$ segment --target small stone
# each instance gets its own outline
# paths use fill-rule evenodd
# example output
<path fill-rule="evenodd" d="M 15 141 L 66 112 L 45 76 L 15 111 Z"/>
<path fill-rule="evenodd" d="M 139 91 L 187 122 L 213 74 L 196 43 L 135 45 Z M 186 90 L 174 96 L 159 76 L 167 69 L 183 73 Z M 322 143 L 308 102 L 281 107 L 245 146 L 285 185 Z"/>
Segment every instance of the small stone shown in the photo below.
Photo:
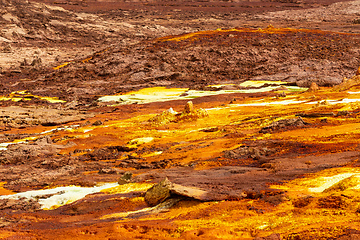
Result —
<path fill-rule="evenodd" d="M 110 168 L 104 168 L 100 169 L 98 173 L 101 174 L 117 174 L 117 173 L 116 169 Z"/>
<path fill-rule="evenodd" d="M 350 115 L 350 112 L 346 110 L 344 111 L 340 111 L 335 115 L 338 116 L 345 116 Z"/>
<path fill-rule="evenodd" d="M 122 179 L 129 180 L 132 178 L 132 173 L 130 172 L 125 172 L 122 177 Z"/>
<path fill-rule="evenodd" d="M 267 133 L 273 131 L 289 128 L 287 127 L 304 127 L 307 123 L 303 121 L 303 119 L 299 116 L 298 118 L 284 119 L 272 123 L 268 126 L 264 127 L 260 130 L 260 133 Z"/>
<path fill-rule="evenodd" d="M 312 82 L 308 90 L 306 91 L 311 92 L 315 92 L 319 90 L 319 89 L 318 85 L 314 82 Z"/>
<path fill-rule="evenodd" d="M 150 124 L 155 125 L 164 125 L 175 120 L 175 115 L 178 113 L 171 108 L 163 112 L 148 120 Z"/>
<path fill-rule="evenodd" d="M 118 180 L 118 184 L 121 185 L 126 184 L 131 182 L 132 174 L 131 172 L 125 172 L 122 177 Z"/>
<path fill-rule="evenodd" d="M 360 76 L 360 67 L 357 69 L 356 76 Z"/>
<path fill-rule="evenodd" d="M 260 166 L 261 168 L 274 169 L 275 167 L 273 163 L 265 163 Z"/>
<path fill-rule="evenodd" d="M 95 126 L 99 126 L 103 124 L 104 123 L 100 120 L 95 121 L 92 125 Z"/>
<path fill-rule="evenodd" d="M 277 95 L 278 98 L 285 97 L 286 97 L 286 93 L 284 91 L 278 94 Z"/>
<path fill-rule="evenodd" d="M 7 45 L 3 47 L 2 52 L 5 53 L 11 53 L 12 52 L 12 48 L 10 44 L 7 44 Z"/>
<path fill-rule="evenodd" d="M 150 206 L 155 206 L 160 203 L 164 201 L 171 196 L 170 191 L 171 182 L 166 178 L 160 182 L 157 184 L 156 184 L 147 191 L 145 195 L 145 202 Z"/>
<path fill-rule="evenodd" d="M 188 114 L 192 112 L 193 110 L 193 105 L 192 101 L 188 101 L 185 106 L 184 109 L 183 113 Z"/>
<path fill-rule="evenodd" d="M 259 149 L 258 148 L 254 148 L 250 150 L 252 151 L 251 152 L 250 157 L 255 160 L 259 160 L 261 158 Z"/>
<path fill-rule="evenodd" d="M 298 199 L 293 202 L 294 207 L 301 208 L 308 206 L 314 199 L 312 196 L 305 196 L 307 197 L 303 197 Z"/>
<path fill-rule="evenodd" d="M 28 63 L 26 58 L 25 57 L 21 63 L 20 61 L 20 67 L 23 67 L 28 66 Z"/>
<path fill-rule="evenodd" d="M 42 59 L 40 57 L 36 56 L 33 60 L 31 64 L 31 66 L 40 66 L 42 63 Z"/>
<path fill-rule="evenodd" d="M 154 206 L 159 204 L 163 202 L 167 199 L 171 197 L 186 197 L 195 199 L 203 201 L 222 200 L 226 199 L 228 196 L 223 195 L 219 194 L 210 194 L 206 191 L 193 187 L 184 186 L 170 182 L 167 178 L 166 178 L 159 183 L 148 189 L 145 195 L 145 202 L 150 206 Z"/>

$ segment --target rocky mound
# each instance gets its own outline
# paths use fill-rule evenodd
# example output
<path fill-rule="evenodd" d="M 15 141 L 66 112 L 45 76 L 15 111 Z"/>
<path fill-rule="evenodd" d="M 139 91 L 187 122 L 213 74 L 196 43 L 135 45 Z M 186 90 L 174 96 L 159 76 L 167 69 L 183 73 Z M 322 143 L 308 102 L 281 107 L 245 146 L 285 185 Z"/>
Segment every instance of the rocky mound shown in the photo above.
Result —
<path fill-rule="evenodd" d="M 209 84 L 223 82 L 239 82 L 249 79 L 283 80 L 296 83 L 297 85 L 309 87 L 312 82 L 316 82 L 320 86 L 331 86 L 341 83 L 342 79 L 354 75 L 358 66 L 357 53 L 359 51 L 360 35 L 355 35 L 316 31 L 277 29 L 270 27 L 266 30 L 238 29 L 203 32 L 158 39 L 154 41 L 144 42 L 128 47 L 116 45 L 103 53 L 92 56 L 90 60 L 71 64 L 45 76 L 42 82 L 64 84 L 71 88 L 70 93 L 77 95 L 79 91 L 83 93 L 86 80 L 86 90 L 91 94 L 112 94 L 129 91 L 135 88 L 155 86 L 175 86 L 201 89 Z M 27 85 L 23 88 L 33 88 L 35 86 Z"/>
<path fill-rule="evenodd" d="M 0 12 L 0 21 L 2 28 L 0 42 L 26 42 L 29 40 L 35 40 L 39 43 L 54 43 L 58 42 L 63 43 L 73 43 L 77 44 L 82 43 L 82 39 L 86 39 L 86 44 L 90 44 L 105 43 L 111 43 L 114 38 L 118 38 L 134 37 L 134 26 L 120 22 L 107 21 L 94 14 L 78 13 L 66 10 L 61 7 L 39 3 L 31 2 L 23 0 L 4 0 L 0 2 L 1 9 Z"/>
<path fill-rule="evenodd" d="M 184 32 L 187 28 L 181 27 L 177 28 L 139 24 L 135 25 L 125 21 L 116 21 L 116 16 L 91 14 L 67 11 L 60 7 L 19 0 L 3 0 L 1 4 L 0 21 L 3 27 L 0 36 L 0 71 L 7 79 L 1 83 L 4 94 L 25 89 L 35 94 L 57 96 L 64 100 L 84 99 L 91 104 L 100 95 L 117 94 L 145 87 L 160 86 L 173 86 L 201 89 L 210 84 L 217 83 L 238 83 L 249 79 L 272 80 L 281 80 L 295 83 L 300 86 L 309 87 L 313 81 L 320 86 L 332 86 L 341 83 L 344 77 L 351 78 L 359 65 L 360 35 L 313 30 L 275 28 L 271 26 L 265 29 L 237 28 L 226 30 L 198 31 L 188 28 L 192 33 L 173 36 Z M 326 8 L 330 13 L 338 6 L 349 6 L 347 5 L 331 5 Z M 270 15 L 257 15 L 262 19 L 270 19 Z M 58 46 L 51 50 L 43 48 L 50 45 Z M 26 46 L 17 49 L 17 45 Z M 312 10 L 319 14 L 319 9 Z"/>
<path fill-rule="evenodd" d="M 15 76 L 15 79 L 22 78 L 34 79 L 46 71 L 64 63 L 78 59 L 82 59 L 101 50 L 114 43 L 121 45 L 134 44 L 145 38 L 156 36 L 163 36 L 180 32 L 173 29 L 163 28 L 141 28 L 139 32 L 138 27 L 124 21 L 118 21 L 107 18 L 105 19 L 98 15 L 81 12 L 74 12 L 66 10 L 59 6 L 22 0 L 2 0 L 0 3 L 0 23 L 1 27 L 0 36 L 0 74 L 4 74 L 7 78 Z"/>

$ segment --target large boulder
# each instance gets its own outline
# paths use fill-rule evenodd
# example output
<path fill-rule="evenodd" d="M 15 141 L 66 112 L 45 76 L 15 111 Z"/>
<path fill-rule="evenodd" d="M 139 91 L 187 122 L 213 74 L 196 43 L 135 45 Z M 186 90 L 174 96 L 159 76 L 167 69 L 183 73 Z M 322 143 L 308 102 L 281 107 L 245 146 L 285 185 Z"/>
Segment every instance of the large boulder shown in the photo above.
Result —
<path fill-rule="evenodd" d="M 165 179 L 160 182 L 149 189 L 148 190 L 145 195 L 145 202 L 150 206 L 155 206 L 163 202 L 172 196 L 182 196 L 192 198 L 199 200 L 208 200 L 208 192 L 197 188 L 184 186 L 170 182 L 166 177 Z"/>
<path fill-rule="evenodd" d="M 148 189 L 145 195 L 145 202 L 150 206 L 155 206 L 160 203 L 164 201 L 171 196 L 170 191 L 170 189 L 172 184 L 166 177 L 165 179 L 151 187 L 152 188 Z"/>

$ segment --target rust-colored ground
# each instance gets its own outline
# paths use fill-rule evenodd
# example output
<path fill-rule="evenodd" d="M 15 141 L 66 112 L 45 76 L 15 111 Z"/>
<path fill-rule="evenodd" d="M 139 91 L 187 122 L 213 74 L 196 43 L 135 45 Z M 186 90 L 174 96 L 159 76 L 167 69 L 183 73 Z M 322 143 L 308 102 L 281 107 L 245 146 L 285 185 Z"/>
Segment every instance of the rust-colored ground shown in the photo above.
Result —
<path fill-rule="evenodd" d="M 87 165 L 79 174 L 66 176 L 52 182 L 50 187 L 74 183 L 75 175 L 80 184 L 117 181 L 122 171 L 133 171 L 135 184 L 157 182 L 166 176 L 175 183 L 186 186 L 194 186 L 209 192 L 209 201 L 203 202 L 189 199 L 181 200 L 168 209 L 147 209 L 141 192 L 122 193 L 118 190 L 90 195 L 79 201 L 51 210 L 36 210 L 32 213 L 21 209 L 14 211 L 4 209 L 2 236 L 6 236 L 51 239 L 55 236 L 65 239 L 86 239 L 90 237 L 96 239 L 131 239 L 140 237 L 166 239 L 246 239 L 277 234 L 285 239 L 294 239 L 297 235 L 301 239 L 327 239 L 357 233 L 358 189 L 359 184 L 357 163 L 358 159 L 358 103 L 331 104 L 331 100 L 356 99 L 359 94 L 349 94 L 348 90 L 339 92 L 332 88 L 323 88 L 316 92 L 288 93 L 286 97 L 273 97 L 277 93 L 257 95 L 231 94 L 232 105 L 228 95 L 220 95 L 208 102 L 206 97 L 194 99 L 195 109 L 202 108 L 207 109 L 209 116 L 193 121 L 152 125 L 149 121 L 154 115 L 171 107 L 176 111 L 181 112 L 185 101 L 174 101 L 136 106 L 118 106 L 110 113 L 104 113 L 88 120 L 92 123 L 99 119 L 104 123 L 98 126 L 81 125 L 72 130 L 55 132 L 50 135 L 53 142 L 64 147 L 58 152 L 62 156 L 69 155 L 76 165 Z M 282 119 L 295 118 L 295 114 L 327 114 L 331 112 L 334 116 L 303 118 L 308 124 L 300 127 L 292 126 L 271 129 L 267 132 L 259 131 L 264 127 Z M 22 134 L 42 132 L 50 127 L 21 129 Z M 249 107 L 245 105 L 258 102 L 279 103 L 270 105 Z M 287 105 L 280 104 L 286 100 L 295 100 L 303 102 Z M 134 144 L 130 141 L 145 137 L 152 139 L 143 143 L 139 140 Z M 100 173 L 99 169 L 116 169 L 111 173 Z M 119 150 L 116 146 L 130 146 L 131 150 Z M 124 115 L 125 109 L 133 109 L 133 113 Z M 345 175 L 339 180 L 330 180 L 341 174 Z M 20 130 L 6 132 L 12 135 Z M 10 194 L 6 189 L 1 194 Z M 343 185 L 336 185 L 343 180 Z M 328 181 L 333 181 L 322 187 Z M 36 181 L 41 185 L 41 180 Z"/>
<path fill-rule="evenodd" d="M 223 2 L 138 2 L 44 1 L 30 2 L 3 0 L 0 4 L 2 8 L 0 48 L 0 94 L 0 239 L 284 239 L 360 239 L 359 213 L 360 197 L 359 139 L 360 133 L 360 95 L 359 60 L 359 30 L 356 10 L 360 8 L 358 1 L 255 1 Z M 183 191 L 174 192 L 154 207 L 145 200 L 145 191 L 166 178 Z M 71 186 L 79 187 L 69 194 Z M 30 196 L 33 190 L 43 190 Z"/>

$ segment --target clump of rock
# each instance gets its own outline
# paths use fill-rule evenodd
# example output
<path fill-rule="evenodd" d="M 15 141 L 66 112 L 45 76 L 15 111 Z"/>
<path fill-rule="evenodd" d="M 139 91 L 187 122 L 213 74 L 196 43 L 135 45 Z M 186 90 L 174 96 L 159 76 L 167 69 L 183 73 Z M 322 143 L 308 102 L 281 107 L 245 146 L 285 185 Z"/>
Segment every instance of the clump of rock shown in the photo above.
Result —
<path fill-rule="evenodd" d="M 183 111 L 180 113 L 175 112 L 172 108 L 169 109 L 157 115 L 149 120 L 148 121 L 151 125 L 158 126 L 165 125 L 172 122 L 176 123 L 181 122 L 196 121 L 196 120 L 201 118 L 208 117 L 209 116 L 206 110 L 199 108 L 201 109 L 194 109 L 194 107 L 192 101 L 190 101 L 186 103 L 186 104 Z"/>
<path fill-rule="evenodd" d="M 171 108 L 163 112 L 162 113 L 157 115 L 149 120 L 149 122 L 153 125 L 165 125 L 171 122 L 175 121 L 177 112 L 176 112 Z"/>
<path fill-rule="evenodd" d="M 125 172 L 119 180 L 118 179 L 118 184 L 121 185 L 126 184 L 131 182 L 132 177 L 132 173 L 130 172 Z"/>
<path fill-rule="evenodd" d="M 155 185 L 149 189 L 147 191 L 145 195 L 145 202 L 150 206 L 155 206 L 163 202 L 169 198 L 173 196 L 181 196 L 193 198 L 199 200 L 208 200 L 208 192 L 197 188 L 183 186 L 178 184 L 175 184 L 169 181 L 167 177 L 165 179 Z"/>
<path fill-rule="evenodd" d="M 315 92 L 319 90 L 319 89 L 318 85 L 314 82 L 312 82 L 308 90 L 306 91 L 311 92 Z"/>
<path fill-rule="evenodd" d="M 231 159 L 242 159 L 251 158 L 255 160 L 257 160 L 261 159 L 261 158 L 272 154 L 273 152 L 272 150 L 265 147 L 255 147 L 243 146 L 239 146 L 241 147 L 232 150 L 228 150 L 223 152 L 224 153 L 224 157 Z"/>
<path fill-rule="evenodd" d="M 303 127 L 309 123 L 304 122 L 302 118 L 300 117 L 297 118 L 285 119 L 284 119 L 277 121 L 276 121 L 272 123 L 268 126 L 264 127 L 260 130 L 260 133 L 267 133 L 284 129 L 294 127 L 294 128 Z"/>

